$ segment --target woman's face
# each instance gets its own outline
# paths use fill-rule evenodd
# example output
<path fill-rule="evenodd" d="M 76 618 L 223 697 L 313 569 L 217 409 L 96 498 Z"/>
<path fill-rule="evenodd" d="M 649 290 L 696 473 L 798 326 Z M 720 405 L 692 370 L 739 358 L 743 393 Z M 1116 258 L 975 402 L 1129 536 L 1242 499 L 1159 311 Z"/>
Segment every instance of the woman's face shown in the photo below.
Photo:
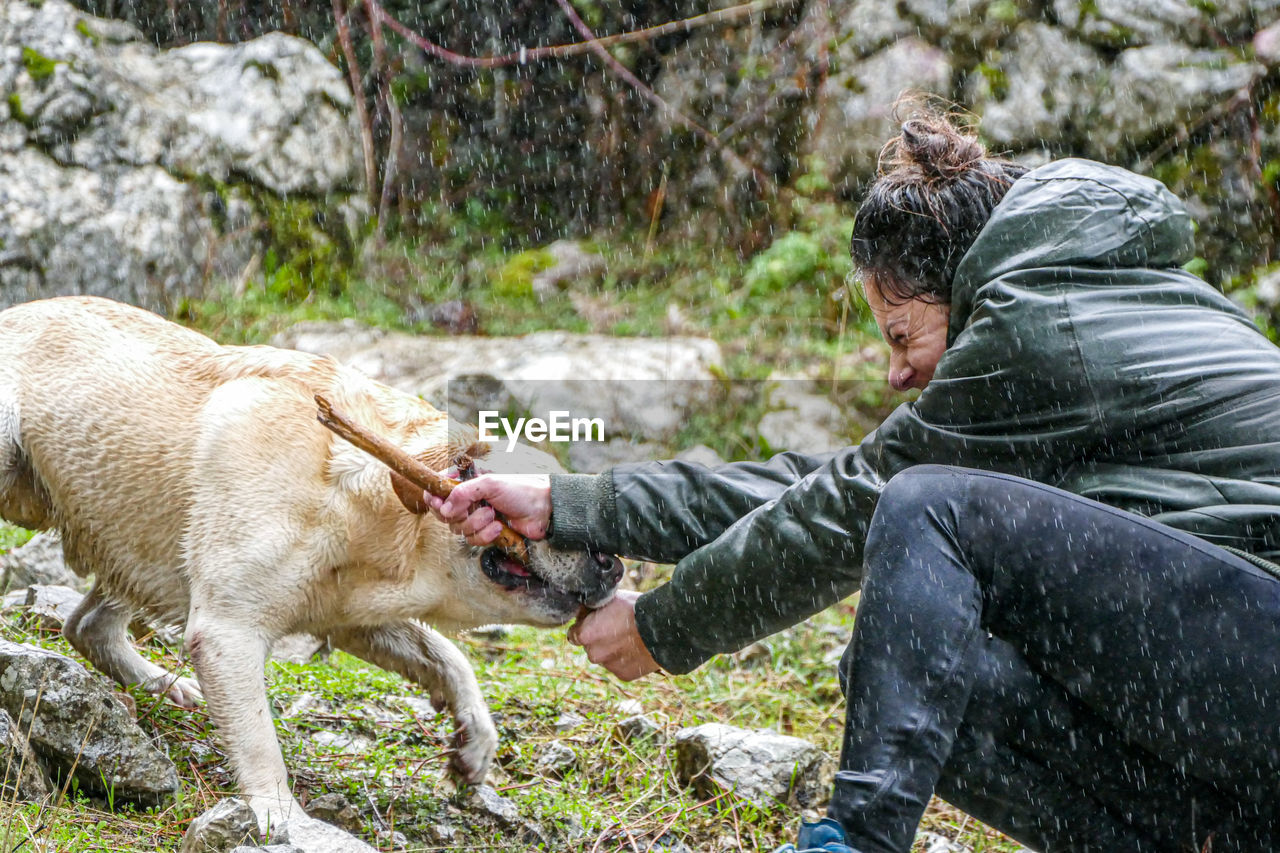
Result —
<path fill-rule="evenodd" d="M 946 347 L 950 308 L 946 305 L 917 298 L 896 304 L 885 300 L 873 279 L 867 279 L 865 289 L 867 302 L 884 338 L 891 348 L 888 376 L 888 382 L 896 390 L 902 391 L 911 388 L 923 389 L 930 381 Z"/>

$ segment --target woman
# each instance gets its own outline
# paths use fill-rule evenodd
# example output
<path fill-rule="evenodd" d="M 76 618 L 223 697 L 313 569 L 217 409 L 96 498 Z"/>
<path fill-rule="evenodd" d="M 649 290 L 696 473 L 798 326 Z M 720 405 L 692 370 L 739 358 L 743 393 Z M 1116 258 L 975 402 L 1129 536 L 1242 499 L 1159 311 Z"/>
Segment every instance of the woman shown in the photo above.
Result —
<path fill-rule="evenodd" d="M 783 454 L 764 464 L 734 464 L 711 470 L 672 461 L 621 466 L 599 477 L 472 480 L 436 510 L 476 544 L 493 539 L 492 504 L 526 534 L 551 540 L 678 564 L 671 582 L 642 596 L 621 596 L 571 632 L 595 661 L 627 680 L 661 668 L 678 674 L 802 619 L 862 587 L 858 619 L 839 673 L 848 701 L 844 743 L 828 820 L 801 830 L 802 850 L 907 851 L 930 794 L 936 793 L 1036 850 L 1280 850 L 1274 804 L 1280 794 L 1280 584 L 1269 561 L 1280 556 L 1280 354 L 1226 297 L 1180 268 L 1192 255 L 1192 225 L 1182 205 L 1158 182 L 1099 163 L 1063 159 L 1032 171 L 994 158 L 944 118 L 926 115 L 905 122 L 857 215 L 851 248 L 873 313 L 892 350 L 889 379 L 895 388 L 922 388 L 859 445 L 822 458 Z"/>

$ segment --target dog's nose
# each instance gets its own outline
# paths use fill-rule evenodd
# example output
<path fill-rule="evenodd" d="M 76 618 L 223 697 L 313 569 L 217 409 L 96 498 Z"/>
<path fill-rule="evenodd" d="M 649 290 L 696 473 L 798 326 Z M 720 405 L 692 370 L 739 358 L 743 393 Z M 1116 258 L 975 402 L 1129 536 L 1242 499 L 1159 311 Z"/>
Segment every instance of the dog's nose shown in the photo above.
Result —
<path fill-rule="evenodd" d="M 621 579 L 624 567 L 618 558 L 609 554 L 597 552 L 591 552 L 591 556 L 598 567 L 603 579 L 610 584 L 615 584 Z"/>

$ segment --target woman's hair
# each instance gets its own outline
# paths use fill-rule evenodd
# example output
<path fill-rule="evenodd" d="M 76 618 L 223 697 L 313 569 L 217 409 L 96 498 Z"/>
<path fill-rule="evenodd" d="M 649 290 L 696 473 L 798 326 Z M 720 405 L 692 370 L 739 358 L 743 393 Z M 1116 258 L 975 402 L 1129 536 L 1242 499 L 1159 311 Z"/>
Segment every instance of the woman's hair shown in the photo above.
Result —
<path fill-rule="evenodd" d="M 955 269 L 1011 184 L 1028 169 L 1011 161 L 990 157 L 970 129 L 914 94 L 898 99 L 894 117 L 910 116 L 901 122 L 901 133 L 885 145 L 880 154 L 878 174 L 856 214 L 850 249 L 853 260 L 865 279 L 872 276 L 884 300 L 897 303 L 917 297 L 949 305 Z"/>

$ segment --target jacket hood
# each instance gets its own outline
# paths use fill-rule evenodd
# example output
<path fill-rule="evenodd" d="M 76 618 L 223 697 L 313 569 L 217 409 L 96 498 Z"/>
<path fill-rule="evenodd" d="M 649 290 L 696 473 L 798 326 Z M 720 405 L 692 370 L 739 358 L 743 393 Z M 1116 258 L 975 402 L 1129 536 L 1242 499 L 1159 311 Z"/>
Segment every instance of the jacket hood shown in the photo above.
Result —
<path fill-rule="evenodd" d="M 1158 181 L 1121 168 L 1082 159 L 1062 159 L 1030 171 L 1012 185 L 960 263 L 953 281 L 949 341 L 953 341 L 966 324 L 977 303 L 978 290 L 993 279 L 1022 270 L 1074 266 L 1099 269 L 1180 267 L 1194 257 L 1193 224 L 1182 202 Z"/>

